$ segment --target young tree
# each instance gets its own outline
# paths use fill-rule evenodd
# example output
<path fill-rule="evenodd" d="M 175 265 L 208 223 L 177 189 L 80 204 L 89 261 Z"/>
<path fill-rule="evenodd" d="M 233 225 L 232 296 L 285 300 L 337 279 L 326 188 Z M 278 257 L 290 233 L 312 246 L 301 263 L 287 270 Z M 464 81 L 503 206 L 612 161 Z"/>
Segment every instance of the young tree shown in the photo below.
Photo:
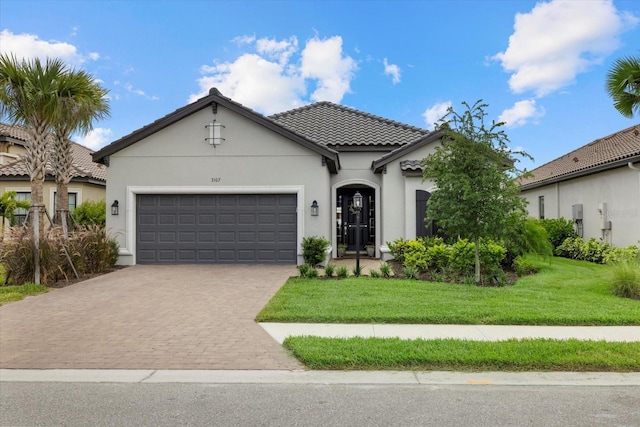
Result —
<path fill-rule="evenodd" d="M 608 94 L 613 98 L 615 108 L 625 117 L 632 118 L 634 114 L 640 114 L 640 57 L 630 57 L 618 58 L 607 74 L 607 79 L 606 86 Z"/>
<path fill-rule="evenodd" d="M 503 124 L 493 122 L 488 129 L 484 122 L 486 104 L 479 101 L 471 106 L 465 102 L 466 111 L 461 114 L 456 112 L 450 107 L 447 114 L 439 121 L 439 127 L 443 132 L 442 145 L 423 161 L 424 168 L 423 179 L 433 179 L 437 189 L 428 201 L 427 220 L 435 220 L 445 233 L 451 236 L 459 236 L 473 241 L 475 246 L 475 283 L 481 282 L 479 248 L 480 238 L 501 238 L 513 212 L 519 210 L 524 210 L 525 202 L 514 179 L 516 172 L 514 154 L 531 158 L 524 152 L 514 153 L 507 147 L 508 137 L 500 128 Z"/>
<path fill-rule="evenodd" d="M 85 134 L 92 129 L 94 120 L 109 116 L 109 106 L 106 96 L 108 91 L 103 88 L 87 73 L 83 71 L 71 70 L 60 79 L 59 84 L 58 110 L 53 125 L 55 140 L 53 156 L 57 188 L 56 193 L 56 222 L 62 226 L 66 236 L 68 219 L 68 185 L 71 179 L 72 165 L 71 140 L 71 134 L 77 131 Z"/>

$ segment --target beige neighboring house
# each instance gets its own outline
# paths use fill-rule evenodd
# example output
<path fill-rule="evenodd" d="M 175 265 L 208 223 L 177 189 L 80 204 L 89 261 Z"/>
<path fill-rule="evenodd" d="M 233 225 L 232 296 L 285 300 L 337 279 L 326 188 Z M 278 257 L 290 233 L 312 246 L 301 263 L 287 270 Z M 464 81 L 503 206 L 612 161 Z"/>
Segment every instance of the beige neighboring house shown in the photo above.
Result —
<path fill-rule="evenodd" d="M 537 218 L 563 218 L 572 220 L 579 235 L 585 239 L 594 238 L 606 243 L 621 247 L 640 244 L 640 125 L 635 125 L 611 135 L 596 140 L 565 155 L 533 170 L 533 176 L 522 181 L 521 188 L 522 194 L 528 201 L 529 216 Z"/>
<path fill-rule="evenodd" d="M 0 194 L 10 191 L 16 191 L 18 199 L 30 201 L 31 197 L 31 187 L 29 177 L 24 163 L 20 157 L 25 154 L 24 144 L 29 137 L 25 127 L 0 123 Z M 92 162 L 93 151 L 77 143 L 73 143 L 71 148 L 73 158 L 72 179 L 68 186 L 69 196 L 69 210 L 72 211 L 83 202 L 88 200 L 95 201 L 103 200 L 105 196 L 106 182 L 106 166 Z M 55 203 L 56 185 L 53 170 L 48 165 L 44 186 L 44 203 L 48 213 L 52 216 L 55 212 Z M 27 211 L 17 210 L 15 220 L 19 223 L 24 220 Z"/>

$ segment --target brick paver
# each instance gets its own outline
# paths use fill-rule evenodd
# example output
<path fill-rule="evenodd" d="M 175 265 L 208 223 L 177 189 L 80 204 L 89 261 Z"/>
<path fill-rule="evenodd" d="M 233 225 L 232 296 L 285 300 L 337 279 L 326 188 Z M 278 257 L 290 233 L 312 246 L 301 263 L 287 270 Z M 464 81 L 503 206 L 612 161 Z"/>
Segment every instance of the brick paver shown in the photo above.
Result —
<path fill-rule="evenodd" d="M 51 369 L 303 369 L 300 364 L 254 322 L 255 316 L 285 281 L 297 272 L 293 266 L 218 265 L 146 266 L 138 265 L 17 302 L 0 307 L 0 368 Z"/>

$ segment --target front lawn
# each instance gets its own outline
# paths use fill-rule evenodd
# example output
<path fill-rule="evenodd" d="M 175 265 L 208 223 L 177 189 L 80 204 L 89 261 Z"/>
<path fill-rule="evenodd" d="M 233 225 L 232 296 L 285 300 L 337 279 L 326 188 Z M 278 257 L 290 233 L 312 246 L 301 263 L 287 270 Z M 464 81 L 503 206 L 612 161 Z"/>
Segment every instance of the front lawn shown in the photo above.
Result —
<path fill-rule="evenodd" d="M 351 278 L 340 280 L 307 279 L 293 278 L 287 282 L 257 316 L 257 321 L 264 322 L 447 324 L 573 325 L 640 325 L 640 301 L 617 297 L 611 294 L 609 283 L 610 267 L 591 263 L 560 258 L 545 259 L 532 257 L 539 273 L 519 279 L 514 286 L 500 288 L 425 282 L 399 279 Z"/>
<path fill-rule="evenodd" d="M 32 283 L 27 283 L 17 286 L 0 286 L 0 306 L 10 302 L 22 300 L 25 296 L 36 295 L 40 293 L 47 292 L 47 288 L 43 286 Z"/>
<path fill-rule="evenodd" d="M 563 371 L 640 372 L 640 342 L 621 343 L 616 342 L 539 339 L 510 340 L 498 342 L 470 341 L 449 339 L 427 340 L 413 340 L 366 338 L 352 338 L 348 339 L 309 337 L 288 337 L 284 344 L 299 360 L 311 369 L 356 370 L 409 370 L 508 371 Z"/>

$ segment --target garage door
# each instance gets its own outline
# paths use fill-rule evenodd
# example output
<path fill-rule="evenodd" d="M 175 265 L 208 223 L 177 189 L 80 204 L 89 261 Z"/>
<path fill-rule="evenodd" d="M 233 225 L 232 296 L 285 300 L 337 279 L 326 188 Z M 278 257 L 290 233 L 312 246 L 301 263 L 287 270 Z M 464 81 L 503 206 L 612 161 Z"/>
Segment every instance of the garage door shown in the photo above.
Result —
<path fill-rule="evenodd" d="M 239 195 L 137 195 L 136 255 L 138 264 L 225 263 L 296 263 L 297 198 L 296 194 L 243 194 Z"/>

